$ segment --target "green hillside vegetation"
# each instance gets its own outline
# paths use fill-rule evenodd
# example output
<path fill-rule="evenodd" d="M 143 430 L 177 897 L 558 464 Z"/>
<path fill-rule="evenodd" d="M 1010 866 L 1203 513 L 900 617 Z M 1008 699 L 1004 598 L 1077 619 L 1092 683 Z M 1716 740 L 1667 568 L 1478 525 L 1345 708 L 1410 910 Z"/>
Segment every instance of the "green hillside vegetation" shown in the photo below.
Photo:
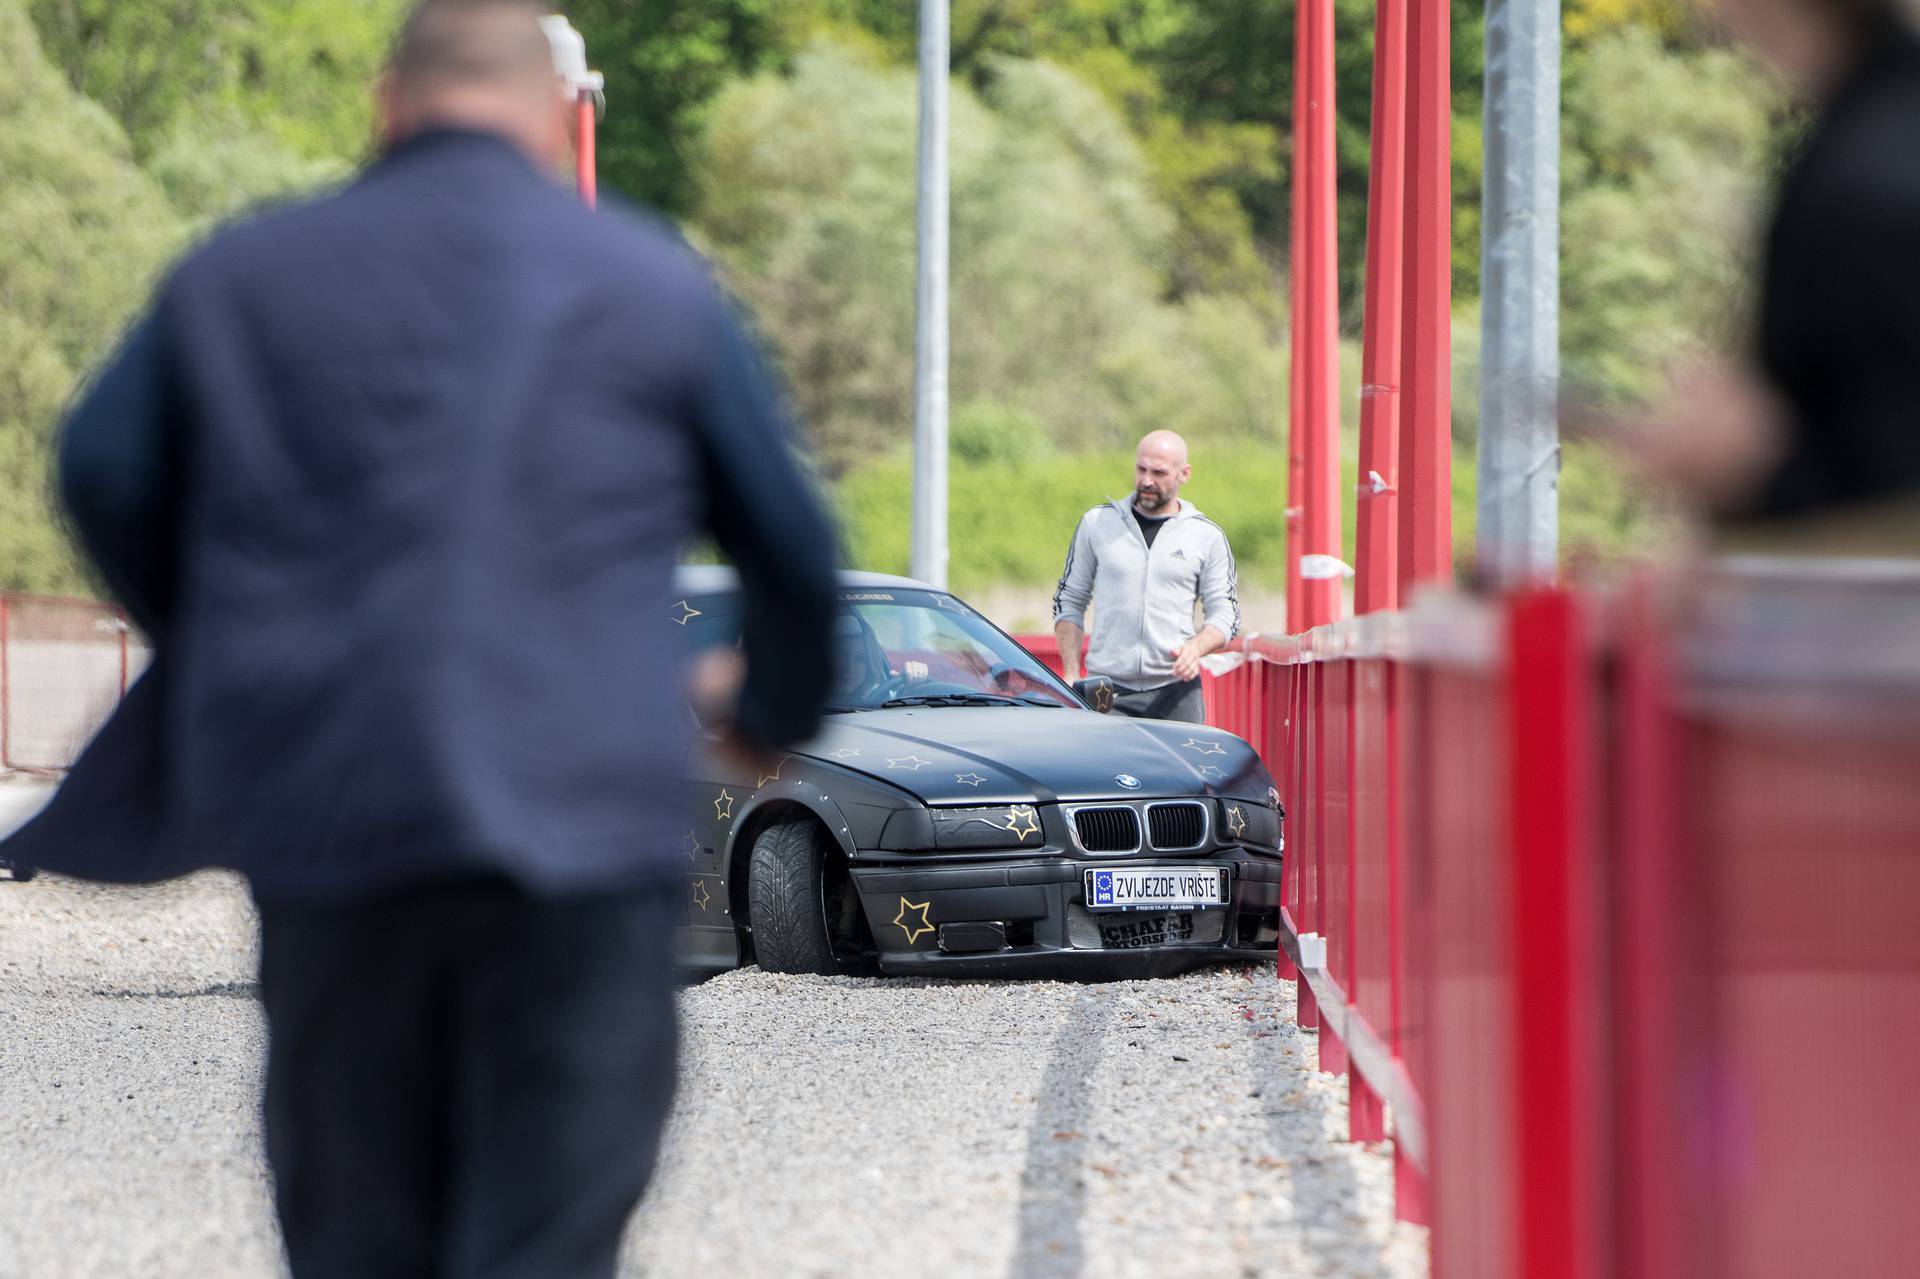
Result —
<path fill-rule="evenodd" d="M 1127 482 L 1126 448 L 1141 432 L 1166 425 L 1189 435 L 1200 468 L 1191 497 L 1230 529 L 1247 579 L 1276 583 L 1282 570 L 1287 358 L 1285 255 L 1293 0 L 953 0 L 953 580 L 965 589 L 1050 583 L 1075 516 Z M 346 176 L 369 152 L 368 88 L 403 0 L 0 0 L 0 589 L 91 590 L 49 503 L 46 465 L 60 406 L 109 348 L 169 258 L 226 216 Z M 676 216 L 749 311 L 781 370 L 839 500 L 855 556 L 875 568 L 905 566 L 913 336 L 914 15 L 900 0 L 582 0 L 566 7 L 609 79 L 601 184 Z M 1739 345 L 1745 332 L 1740 287 L 1765 178 L 1795 125 L 1744 61 L 1695 31 L 1673 0 L 1569 0 L 1565 83 L 1562 336 L 1567 381 L 1581 396 L 1624 406 L 1657 394 L 1675 360 Z M 1454 17 L 1456 531 L 1469 555 L 1476 414 L 1481 8 L 1463 2 Z M 1372 6 L 1337 0 L 1344 448 L 1355 450 Z M 1661 520 L 1598 452 L 1568 451 L 1561 522 L 1569 554 L 1613 556 L 1658 543 Z"/>
<path fill-rule="evenodd" d="M 1086 509 L 1106 500 L 1128 496 L 1133 454 L 1125 449 L 1055 455 L 1043 458 L 991 457 L 955 464 L 950 494 L 950 536 L 955 549 L 949 582 L 962 594 L 1003 585 L 1050 585 L 1058 576 L 1077 520 Z M 1229 531 L 1243 586 L 1278 590 L 1284 587 L 1285 546 L 1284 493 L 1287 459 L 1284 444 L 1242 442 L 1225 451 L 1196 454 L 1196 476 L 1182 495 Z M 1570 445 L 1561 485 L 1561 542 L 1568 557 L 1603 558 L 1656 544 L 1663 532 L 1658 517 L 1636 501 L 1618 469 L 1592 446 Z M 849 474 L 837 489 L 853 562 L 876 571 L 905 573 L 909 562 L 911 459 L 903 454 L 862 466 Z M 1472 556 L 1474 460 L 1459 452 L 1454 467 L 1456 557 L 1464 562 Z M 1343 539 L 1350 549 L 1354 538 L 1355 490 L 1343 485 Z"/>

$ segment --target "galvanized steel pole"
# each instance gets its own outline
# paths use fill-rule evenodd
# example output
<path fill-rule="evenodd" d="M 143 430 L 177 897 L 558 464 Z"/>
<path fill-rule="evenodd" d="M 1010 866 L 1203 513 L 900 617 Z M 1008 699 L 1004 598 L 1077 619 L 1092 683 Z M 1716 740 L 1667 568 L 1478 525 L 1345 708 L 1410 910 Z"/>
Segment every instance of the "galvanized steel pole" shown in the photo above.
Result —
<path fill-rule="evenodd" d="M 948 306 L 949 221 L 948 140 L 949 0 L 921 0 L 919 15 L 919 80 L 920 96 L 918 150 L 916 356 L 911 575 L 942 589 L 946 586 L 948 563 Z"/>
<path fill-rule="evenodd" d="M 1557 565 L 1559 445 L 1557 407 L 1560 10 L 1557 0 L 1488 0 L 1485 31 L 1485 162 L 1483 184 L 1481 399 L 1478 457 L 1477 556 L 1482 572 L 1503 585 L 1551 581 Z"/>

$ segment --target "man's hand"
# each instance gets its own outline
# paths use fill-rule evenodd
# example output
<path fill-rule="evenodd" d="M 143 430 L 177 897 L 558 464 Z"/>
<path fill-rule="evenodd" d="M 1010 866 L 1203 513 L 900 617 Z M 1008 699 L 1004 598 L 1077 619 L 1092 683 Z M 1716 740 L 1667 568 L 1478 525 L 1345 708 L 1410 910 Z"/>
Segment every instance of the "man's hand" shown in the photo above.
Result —
<path fill-rule="evenodd" d="M 1176 648 L 1170 650 L 1176 678 L 1182 681 L 1192 680 L 1200 674 L 1200 659 L 1222 648 L 1226 640 L 1212 625 L 1202 627 L 1193 638 Z"/>
<path fill-rule="evenodd" d="M 1614 445 L 1628 466 L 1646 477 L 1672 486 L 1694 506 L 1710 512 L 1735 511 L 1751 500 L 1785 449 L 1787 410 L 1778 396 L 1757 375 L 1738 367 L 1697 366 L 1678 373 L 1664 407 L 1638 420 L 1597 415 L 1562 424 L 1569 438 L 1597 438 Z"/>
<path fill-rule="evenodd" d="M 687 674 L 688 696 L 698 721 L 715 735 L 710 749 L 719 761 L 741 775 L 763 776 L 775 771 L 780 755 L 761 744 L 742 737 L 734 730 L 732 720 L 745 674 L 745 660 L 737 649 L 719 648 L 702 653 L 691 662 Z"/>

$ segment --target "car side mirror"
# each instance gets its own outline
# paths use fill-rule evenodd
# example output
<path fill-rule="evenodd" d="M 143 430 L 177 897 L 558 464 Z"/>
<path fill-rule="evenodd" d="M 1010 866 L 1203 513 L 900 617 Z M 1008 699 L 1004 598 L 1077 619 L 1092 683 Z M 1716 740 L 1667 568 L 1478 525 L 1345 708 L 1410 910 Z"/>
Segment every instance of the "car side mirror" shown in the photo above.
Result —
<path fill-rule="evenodd" d="M 1113 710 L 1115 701 L 1115 686 L 1110 678 L 1102 676 L 1091 676 L 1072 683 L 1071 688 L 1093 710 L 1100 713 L 1109 713 Z"/>

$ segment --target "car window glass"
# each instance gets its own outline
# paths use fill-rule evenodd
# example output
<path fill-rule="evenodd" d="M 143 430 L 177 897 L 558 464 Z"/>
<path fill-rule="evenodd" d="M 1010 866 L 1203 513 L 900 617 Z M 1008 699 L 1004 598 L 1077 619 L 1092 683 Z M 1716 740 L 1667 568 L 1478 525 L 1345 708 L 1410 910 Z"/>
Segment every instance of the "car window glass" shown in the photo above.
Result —
<path fill-rule="evenodd" d="M 952 596 L 922 589 L 843 590 L 834 627 L 834 678 L 830 702 L 843 707 L 874 708 L 891 699 L 984 693 L 1071 706 L 1078 704 L 1059 679 L 1003 632 Z M 684 626 L 690 648 L 695 653 L 740 642 L 741 600 L 735 591 L 692 596 L 674 606 L 674 619 Z"/>

